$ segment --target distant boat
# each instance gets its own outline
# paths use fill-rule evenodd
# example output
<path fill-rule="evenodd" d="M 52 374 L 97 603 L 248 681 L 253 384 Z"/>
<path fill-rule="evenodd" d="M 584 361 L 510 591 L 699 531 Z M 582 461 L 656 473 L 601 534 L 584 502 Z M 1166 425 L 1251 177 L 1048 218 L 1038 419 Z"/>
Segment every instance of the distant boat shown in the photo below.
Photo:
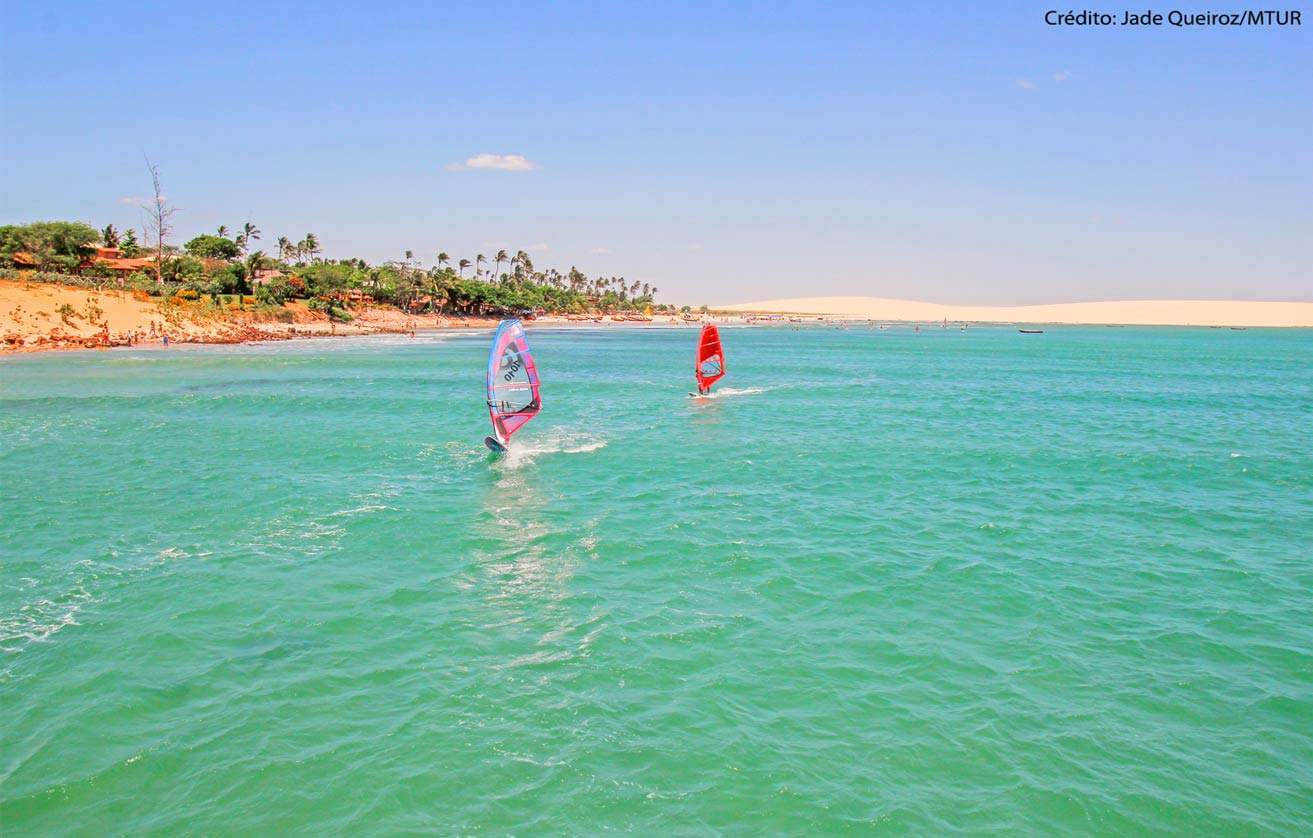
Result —
<path fill-rule="evenodd" d="M 1044 334 L 1044 330 L 1034 329 L 1018 329 L 1019 333 L 1024 334 Z"/>

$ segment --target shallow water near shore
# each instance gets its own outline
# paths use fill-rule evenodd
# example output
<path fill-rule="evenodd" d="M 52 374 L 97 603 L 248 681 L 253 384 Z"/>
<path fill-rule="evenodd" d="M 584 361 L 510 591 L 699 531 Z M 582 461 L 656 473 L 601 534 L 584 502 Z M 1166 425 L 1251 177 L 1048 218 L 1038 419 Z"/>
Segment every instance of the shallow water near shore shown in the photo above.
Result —
<path fill-rule="evenodd" d="M 487 332 L 0 358 L 0 824 L 5 832 L 480 831 L 911 831 L 1303 833 L 1313 820 L 1313 331 L 1053 327 L 1034 337 L 1003 328 L 873 329 L 724 329 L 729 374 L 713 399 L 691 399 L 694 329 L 529 330 L 543 383 L 544 413 L 514 439 L 509 457 L 489 459 L 482 376 Z"/>

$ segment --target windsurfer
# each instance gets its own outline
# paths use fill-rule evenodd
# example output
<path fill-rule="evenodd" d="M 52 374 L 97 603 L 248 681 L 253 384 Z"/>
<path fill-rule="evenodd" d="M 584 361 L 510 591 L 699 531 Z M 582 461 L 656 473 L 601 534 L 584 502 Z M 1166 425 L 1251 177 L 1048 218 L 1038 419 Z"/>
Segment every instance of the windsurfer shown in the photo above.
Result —
<path fill-rule="evenodd" d="M 539 412 L 541 406 L 537 374 L 520 322 L 514 318 L 502 321 L 494 335 L 487 372 L 487 403 L 495 435 L 485 439 L 485 443 L 496 452 L 503 453 L 512 435 Z M 528 404 L 523 403 L 525 395 L 529 396 Z"/>
<path fill-rule="evenodd" d="M 706 396 L 710 394 L 712 386 L 725 374 L 724 354 L 721 345 L 718 331 L 713 323 L 705 323 L 700 334 L 694 372 L 698 396 Z"/>

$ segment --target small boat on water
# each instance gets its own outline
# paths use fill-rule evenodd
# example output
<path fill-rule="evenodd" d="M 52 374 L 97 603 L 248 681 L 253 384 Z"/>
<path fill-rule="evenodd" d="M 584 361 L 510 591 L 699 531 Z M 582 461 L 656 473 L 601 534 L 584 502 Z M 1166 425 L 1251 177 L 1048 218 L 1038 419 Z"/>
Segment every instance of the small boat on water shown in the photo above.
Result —
<path fill-rule="evenodd" d="M 1036 329 L 1027 329 L 1019 328 L 1018 332 L 1022 334 L 1044 334 L 1044 330 Z"/>

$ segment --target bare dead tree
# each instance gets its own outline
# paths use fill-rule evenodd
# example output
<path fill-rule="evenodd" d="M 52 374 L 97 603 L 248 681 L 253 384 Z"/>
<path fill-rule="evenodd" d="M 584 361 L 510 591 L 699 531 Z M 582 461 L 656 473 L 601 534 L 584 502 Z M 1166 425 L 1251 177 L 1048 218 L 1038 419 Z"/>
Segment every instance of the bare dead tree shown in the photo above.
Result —
<path fill-rule="evenodd" d="M 171 218 L 176 211 L 175 207 L 169 205 L 163 191 L 158 167 L 146 156 L 145 161 L 151 176 L 153 188 L 153 197 L 151 205 L 143 209 L 147 215 L 148 236 L 147 241 L 154 239 L 156 252 L 156 263 L 155 267 L 157 282 L 162 285 L 162 270 L 165 240 L 172 231 Z"/>

